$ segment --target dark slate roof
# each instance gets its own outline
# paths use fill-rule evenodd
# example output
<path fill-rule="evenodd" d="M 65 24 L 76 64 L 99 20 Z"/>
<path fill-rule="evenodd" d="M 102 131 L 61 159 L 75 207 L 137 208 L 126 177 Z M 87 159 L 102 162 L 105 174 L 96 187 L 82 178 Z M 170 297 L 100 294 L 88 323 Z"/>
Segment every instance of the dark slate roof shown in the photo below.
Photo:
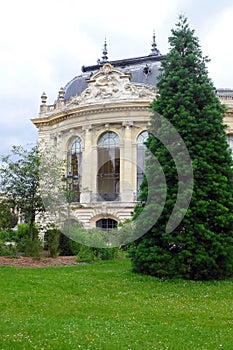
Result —
<path fill-rule="evenodd" d="M 217 94 L 228 95 L 232 95 L 233 93 L 233 89 L 225 88 L 220 88 L 216 90 Z"/>
<path fill-rule="evenodd" d="M 156 86 L 158 76 L 159 72 L 160 63 L 164 56 L 159 54 L 151 54 L 147 56 L 138 57 L 113 61 L 108 62 L 125 73 L 131 73 L 131 82 L 137 84 L 141 84 L 149 86 Z M 80 75 L 72 79 L 65 87 L 65 99 L 68 99 L 79 94 L 86 89 L 88 85 L 86 81 L 90 76 L 96 73 L 105 62 L 102 61 L 95 65 L 89 66 L 83 66 L 82 69 L 83 74 Z"/>
<path fill-rule="evenodd" d="M 80 75 L 72 79 L 65 87 L 65 91 L 64 98 L 67 99 L 68 99 L 74 96 L 78 95 L 88 87 L 86 80 L 89 77 L 87 76 Z"/>

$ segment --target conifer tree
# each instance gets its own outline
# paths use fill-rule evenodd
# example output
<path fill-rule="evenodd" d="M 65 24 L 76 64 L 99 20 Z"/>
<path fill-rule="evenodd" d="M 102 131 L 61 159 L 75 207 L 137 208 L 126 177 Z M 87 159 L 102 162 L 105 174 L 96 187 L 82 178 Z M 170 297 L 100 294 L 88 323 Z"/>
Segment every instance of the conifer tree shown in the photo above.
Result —
<path fill-rule="evenodd" d="M 162 277 L 176 277 L 197 280 L 219 279 L 228 277 L 233 275 L 233 181 L 232 158 L 227 142 L 225 127 L 223 121 L 225 108 L 218 99 L 213 83 L 209 77 L 207 68 L 208 58 L 203 56 L 198 39 L 189 25 L 186 17 L 181 15 L 169 38 L 170 50 L 162 62 L 162 68 L 158 83 L 159 95 L 153 102 L 150 135 L 146 143 L 148 150 L 159 162 L 163 170 L 166 181 L 166 200 L 158 220 L 153 225 L 146 234 L 134 242 L 131 254 L 133 269 L 137 272 Z M 170 232 L 166 226 L 179 195 L 184 202 L 188 196 L 184 188 L 178 195 L 178 183 L 183 181 L 180 176 L 173 155 L 163 142 L 155 136 L 163 132 L 169 141 L 169 130 L 165 131 L 158 114 L 170 122 L 178 132 L 187 147 L 190 156 L 193 172 L 193 190 L 190 204 L 182 221 Z M 160 199 L 163 204 L 164 184 L 159 181 L 158 172 L 152 161 L 152 156 L 148 156 L 145 170 L 146 176 L 152 174 L 154 178 L 152 196 L 155 200 L 150 200 L 145 208 L 141 205 L 136 207 L 134 217 L 138 223 L 139 228 L 157 212 Z M 141 202 L 148 201 L 148 182 L 145 176 L 141 189 Z M 181 209 L 176 214 L 177 218 L 183 215 Z M 144 213 L 140 222 L 140 216 L 143 209 Z M 175 154 L 179 157 L 179 148 Z M 175 142 L 173 147 L 178 147 Z"/>

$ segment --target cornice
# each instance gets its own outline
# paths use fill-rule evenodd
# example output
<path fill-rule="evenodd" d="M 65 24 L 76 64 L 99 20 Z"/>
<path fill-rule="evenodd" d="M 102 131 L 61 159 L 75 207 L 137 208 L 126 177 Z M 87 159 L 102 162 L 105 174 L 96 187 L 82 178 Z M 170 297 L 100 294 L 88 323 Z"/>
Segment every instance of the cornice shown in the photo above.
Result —
<path fill-rule="evenodd" d="M 120 112 L 139 111 L 149 111 L 151 101 L 130 101 L 132 102 L 118 103 L 107 103 L 98 105 L 84 106 L 79 106 L 71 110 L 65 111 L 64 109 L 60 112 L 49 115 L 44 117 L 40 117 L 31 119 L 34 125 L 38 128 L 45 126 L 51 126 L 72 118 L 75 118 L 85 116 L 89 116 L 99 114 L 103 114 Z"/>

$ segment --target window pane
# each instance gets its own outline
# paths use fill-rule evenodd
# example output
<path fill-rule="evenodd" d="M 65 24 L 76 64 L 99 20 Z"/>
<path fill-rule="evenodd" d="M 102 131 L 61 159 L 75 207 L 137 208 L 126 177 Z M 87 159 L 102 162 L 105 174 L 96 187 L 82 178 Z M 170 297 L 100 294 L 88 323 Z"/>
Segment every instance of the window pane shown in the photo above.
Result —
<path fill-rule="evenodd" d="M 97 166 L 98 164 L 97 182 L 98 200 L 109 201 L 113 201 L 119 199 L 119 188 L 120 166 L 120 161 L 119 136 L 113 132 L 107 132 L 101 136 L 98 142 L 98 159 Z"/>
<path fill-rule="evenodd" d="M 70 178 L 70 182 L 68 183 L 67 184 L 67 188 L 69 192 L 69 200 L 72 202 L 79 202 L 80 200 L 80 194 L 81 174 L 82 152 L 82 142 L 80 138 L 76 137 L 75 139 L 71 141 L 68 148 L 67 161 L 67 174 Z"/>
<path fill-rule="evenodd" d="M 101 230 L 109 231 L 113 229 L 116 229 L 117 227 L 117 221 L 112 219 L 101 219 L 97 221 L 96 222 L 96 228 L 103 229 Z"/>
<path fill-rule="evenodd" d="M 145 167 L 146 151 L 146 145 L 144 144 L 148 137 L 148 133 L 149 132 L 145 131 L 138 136 L 137 141 L 137 198 L 139 198 L 140 188 L 141 184 L 143 180 Z"/>
<path fill-rule="evenodd" d="M 81 171 L 82 151 L 82 142 L 80 138 L 78 137 L 77 137 L 70 143 L 68 151 L 68 173 L 69 173 L 74 176 L 81 176 Z"/>
<path fill-rule="evenodd" d="M 229 145 L 230 150 L 231 149 L 233 155 L 233 135 L 227 135 L 227 141 Z"/>

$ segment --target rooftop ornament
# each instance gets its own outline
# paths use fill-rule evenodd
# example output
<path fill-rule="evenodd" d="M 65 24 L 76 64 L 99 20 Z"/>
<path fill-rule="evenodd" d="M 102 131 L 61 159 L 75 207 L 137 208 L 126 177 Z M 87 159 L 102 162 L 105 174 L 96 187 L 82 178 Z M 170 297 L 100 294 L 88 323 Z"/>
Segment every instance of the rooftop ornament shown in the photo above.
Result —
<path fill-rule="evenodd" d="M 151 55 L 156 56 L 160 55 L 160 52 L 157 48 L 155 33 L 156 32 L 153 32 L 153 36 L 152 47 L 150 56 Z"/>
<path fill-rule="evenodd" d="M 46 104 L 47 96 L 45 92 L 43 92 L 41 96 L 41 102 L 42 104 Z"/>
<path fill-rule="evenodd" d="M 108 55 L 107 48 L 106 38 L 105 38 L 103 51 L 101 52 L 103 53 L 102 60 L 98 59 L 97 63 L 99 64 L 103 64 L 107 62 L 108 62 L 108 58 L 107 53 Z"/>

